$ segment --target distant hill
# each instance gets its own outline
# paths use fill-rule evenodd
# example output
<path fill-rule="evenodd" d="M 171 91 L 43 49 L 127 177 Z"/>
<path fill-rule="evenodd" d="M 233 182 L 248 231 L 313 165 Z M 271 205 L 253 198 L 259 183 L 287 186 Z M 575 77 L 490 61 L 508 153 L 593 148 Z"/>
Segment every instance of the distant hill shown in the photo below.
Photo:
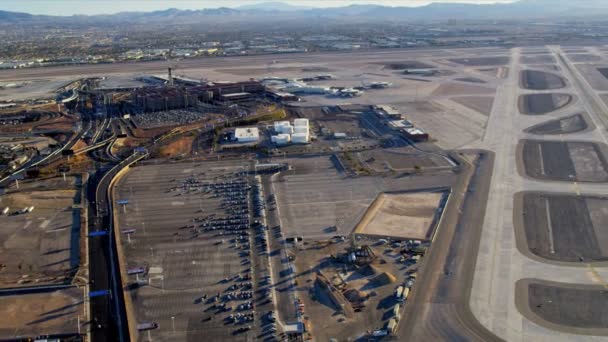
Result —
<path fill-rule="evenodd" d="M 593 16 L 599 18 L 608 15 L 608 0 L 523 0 L 513 3 L 491 4 L 434 3 L 418 7 L 395 7 L 363 4 L 329 8 L 313 8 L 301 6 L 295 6 L 279 2 L 264 2 L 232 8 L 223 7 L 211 9 L 191 10 L 170 9 L 150 12 L 126 12 L 108 15 L 82 16 L 41 16 L 14 12 L 0 11 L 0 25 L 25 23 L 94 25 L 98 24 L 119 23 L 127 24 L 136 23 L 148 23 L 152 20 L 161 23 L 195 24 L 202 22 L 240 23 L 249 22 L 286 22 L 299 20 L 305 22 L 310 18 L 319 19 L 353 20 L 374 22 L 387 20 L 398 21 L 420 21 L 462 19 L 539 19 Z"/>
<path fill-rule="evenodd" d="M 249 11 L 253 10 L 266 11 L 271 11 L 288 12 L 308 10 L 314 9 L 314 7 L 304 6 L 296 6 L 281 2 L 264 2 L 260 3 L 253 4 L 240 6 L 235 9 Z"/>

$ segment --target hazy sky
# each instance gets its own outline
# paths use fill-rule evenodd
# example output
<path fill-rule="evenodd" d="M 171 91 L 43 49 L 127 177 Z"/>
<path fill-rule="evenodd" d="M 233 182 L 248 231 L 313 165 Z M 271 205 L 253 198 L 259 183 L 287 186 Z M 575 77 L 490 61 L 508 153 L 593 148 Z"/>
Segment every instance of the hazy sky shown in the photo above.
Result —
<path fill-rule="evenodd" d="M 267 2 L 266 0 L 218 0 L 212 1 L 206 0 L 82 0 L 0 0 L 0 10 L 24 12 L 35 14 L 66 15 L 79 14 L 102 14 L 126 11 L 150 11 L 161 10 L 169 8 L 194 9 L 225 7 L 237 7 L 243 5 Z M 278 1 L 296 5 L 316 7 L 333 7 L 354 4 L 377 4 L 391 6 L 418 6 L 434 2 L 471 3 L 481 3 L 514 2 L 512 0 L 388 0 L 278 0 Z"/>

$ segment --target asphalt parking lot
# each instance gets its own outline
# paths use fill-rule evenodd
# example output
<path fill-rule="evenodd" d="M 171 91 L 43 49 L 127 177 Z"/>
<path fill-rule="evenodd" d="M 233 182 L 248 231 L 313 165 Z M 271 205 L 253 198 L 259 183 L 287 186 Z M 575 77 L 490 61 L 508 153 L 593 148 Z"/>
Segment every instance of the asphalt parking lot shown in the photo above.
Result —
<path fill-rule="evenodd" d="M 152 322 L 159 325 L 156 329 L 140 332 L 138 340 L 177 340 L 190 341 L 213 340 L 248 340 L 257 334 L 254 318 L 254 284 L 251 278 L 249 195 L 249 181 L 242 173 L 248 166 L 247 161 L 225 161 L 221 162 L 189 163 L 141 166 L 132 169 L 118 185 L 118 199 L 130 201 L 125 208 L 117 206 L 121 230 L 135 229 L 129 236 L 122 234 L 121 242 L 129 272 L 128 282 L 137 323 Z"/>
<path fill-rule="evenodd" d="M 150 128 L 167 126 L 178 125 L 186 125 L 209 118 L 209 114 L 205 111 L 201 111 L 194 109 L 190 109 L 186 110 L 174 110 L 151 112 L 133 115 L 131 118 L 136 125 L 141 128 Z"/>

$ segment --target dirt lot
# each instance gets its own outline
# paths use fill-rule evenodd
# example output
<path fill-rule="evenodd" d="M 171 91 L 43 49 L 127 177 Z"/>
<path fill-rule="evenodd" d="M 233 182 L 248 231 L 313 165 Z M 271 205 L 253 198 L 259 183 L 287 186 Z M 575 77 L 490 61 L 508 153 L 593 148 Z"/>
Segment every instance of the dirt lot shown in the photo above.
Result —
<path fill-rule="evenodd" d="M 526 95 L 521 95 L 519 99 L 519 109 L 522 114 L 527 115 L 543 115 L 563 108 L 572 102 L 573 98 L 571 95 L 563 94 L 530 94 Z"/>
<path fill-rule="evenodd" d="M 516 283 L 516 304 L 522 313 L 536 323 L 554 330 L 577 334 L 608 335 L 608 312 L 606 308 L 608 304 L 608 298 L 605 287 L 597 285 L 583 285 L 553 282 L 536 279 L 522 279 Z"/>
<path fill-rule="evenodd" d="M 586 119 L 584 114 L 577 114 L 542 123 L 531 127 L 525 130 L 525 132 L 534 134 L 545 135 L 567 134 L 572 133 L 583 131 L 589 127 Z"/>
<path fill-rule="evenodd" d="M 380 177 L 374 176 L 350 177 L 340 171 L 340 167 L 336 163 L 335 159 L 328 156 L 281 159 L 276 160 L 283 162 L 288 162 L 293 169 L 273 178 L 273 188 L 276 195 L 282 230 L 286 237 L 301 236 L 307 239 L 326 239 L 338 234 L 348 235 L 362 218 L 368 207 L 381 192 L 394 191 L 404 191 L 442 187 L 451 182 L 453 176 L 445 173 L 430 176 L 404 176 L 400 175 Z"/>
<path fill-rule="evenodd" d="M 520 58 L 520 62 L 524 64 L 549 64 L 556 63 L 556 61 L 553 55 L 545 54 L 547 55 L 539 54 L 538 55 L 528 56 L 523 56 Z"/>
<path fill-rule="evenodd" d="M 489 116 L 492 110 L 494 101 L 494 97 L 484 96 L 465 96 L 461 97 L 453 97 L 449 99 L 453 101 L 466 107 L 476 111 L 484 115 Z"/>
<path fill-rule="evenodd" d="M 559 76 L 555 74 L 534 70 L 523 70 L 521 73 L 521 86 L 526 89 L 537 90 L 543 90 L 558 89 L 562 88 L 566 86 L 564 79 Z"/>
<path fill-rule="evenodd" d="M 182 136 L 170 142 L 166 145 L 159 148 L 158 155 L 165 158 L 183 156 L 190 154 L 192 150 L 192 145 L 195 138 L 194 136 Z"/>
<path fill-rule="evenodd" d="M 359 123 L 359 121 L 355 116 L 355 118 L 346 115 L 342 116 L 338 116 L 336 120 L 320 120 L 314 123 L 321 128 L 324 128 L 328 130 L 332 133 L 338 133 L 336 132 L 345 133 L 349 137 L 359 137 L 363 135 L 363 130 Z"/>
<path fill-rule="evenodd" d="M 75 190 L 52 190 L 48 191 L 32 191 L 11 193 L 0 197 L 0 208 L 10 207 L 10 212 L 15 213 L 27 206 L 35 206 L 34 210 L 29 213 L 9 215 L 1 217 L 2 227 L 0 233 L 0 287 L 13 287 L 70 282 L 73 275 L 78 269 L 80 260 L 80 250 L 79 243 L 81 223 L 80 209 L 72 209 L 72 205 L 80 200 Z"/>
<path fill-rule="evenodd" d="M 399 261 L 402 255 L 397 251 L 376 244 L 376 240 L 360 240 L 359 245 L 369 246 L 379 258 L 369 265 L 355 266 L 340 261 L 351 242 L 347 241 L 337 243 L 313 242 L 289 251 L 295 258 L 296 280 L 298 284 L 296 292 L 304 305 L 304 319 L 309 330 L 315 341 L 329 341 L 334 338 L 340 341 L 352 341 L 361 339 L 366 332 L 386 327 L 388 320 L 394 317 L 393 308 L 398 303 L 394 297 L 394 290 L 405 281 L 404 271 L 408 267 Z M 319 274 L 328 280 L 334 288 L 335 300 L 330 299 L 330 293 L 317 279 Z M 327 256 L 331 255 L 339 258 L 333 259 Z M 416 269 L 415 263 L 412 269 Z M 339 308 L 337 303 L 342 304 Z"/>
<path fill-rule="evenodd" d="M 48 334 L 78 334 L 78 319 L 80 315 L 81 329 L 85 332 L 86 308 L 83 304 L 83 288 L 72 287 L 67 289 L 19 295 L 5 296 L 0 296 L 0 313 L 2 320 L 0 327 L 0 339 L 8 339 L 23 336 L 33 337 Z"/>
<path fill-rule="evenodd" d="M 409 172 L 413 173 L 430 169 L 439 168 L 449 168 L 450 164 L 440 157 L 435 155 L 422 154 L 410 147 L 403 147 L 405 148 L 379 149 L 357 152 L 356 156 L 361 164 L 365 167 L 376 172 L 380 173 L 388 171 L 397 172 Z"/>
<path fill-rule="evenodd" d="M 608 213 L 606 209 L 608 204 L 608 198 L 574 196 L 570 195 L 535 193 L 518 193 L 515 198 L 515 205 L 521 216 L 515 220 L 516 228 L 519 236 L 518 247 L 525 253 L 529 252 L 542 258 L 557 261 L 569 262 L 592 261 L 608 261 L 608 235 L 603 229 L 608 221 Z"/>
<path fill-rule="evenodd" d="M 522 146 L 521 150 L 524 170 L 527 175 L 533 178 L 560 181 L 599 182 L 604 182 L 608 181 L 608 169 L 603 145 L 586 142 L 569 142 L 524 140 L 520 143 Z"/>
<path fill-rule="evenodd" d="M 439 211 L 444 193 L 430 193 L 420 192 L 418 193 L 384 193 L 379 195 L 370 206 L 354 231 L 358 234 L 389 237 L 399 239 L 429 240 L 432 235 L 434 222 L 440 217 Z"/>
<path fill-rule="evenodd" d="M 497 56 L 495 57 L 481 57 L 461 58 L 449 59 L 450 62 L 467 66 L 493 66 L 504 65 L 509 64 L 510 58 L 505 56 Z"/>

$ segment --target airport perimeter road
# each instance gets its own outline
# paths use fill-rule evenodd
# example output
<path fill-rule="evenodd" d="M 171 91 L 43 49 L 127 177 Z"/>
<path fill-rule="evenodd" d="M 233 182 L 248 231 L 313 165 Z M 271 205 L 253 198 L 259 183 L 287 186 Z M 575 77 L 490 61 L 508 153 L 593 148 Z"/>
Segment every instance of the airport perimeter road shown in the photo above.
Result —
<path fill-rule="evenodd" d="M 477 156 L 477 160 L 472 163 L 464 162 L 461 178 L 453 188 L 435 239 L 425 257 L 423 266 L 403 315 L 403 320 L 399 326 L 398 336 L 401 341 L 500 341 L 501 339 L 494 335 L 479 323 L 470 310 L 469 301 L 471 287 L 485 210 L 483 210 L 488 194 L 494 160 L 493 154 L 488 152 L 472 152 L 466 154 L 467 158 Z"/>
<path fill-rule="evenodd" d="M 88 190 L 90 221 L 89 234 L 101 234 L 103 235 L 89 237 L 89 254 L 90 292 L 103 291 L 108 291 L 108 294 L 91 298 L 91 333 L 93 342 L 110 341 L 123 341 L 128 340 L 128 329 L 125 317 L 123 294 L 121 287 L 120 275 L 111 225 L 112 215 L 112 207 L 108 197 L 110 184 L 112 180 L 120 170 L 143 158 L 145 155 L 135 153 L 131 156 L 109 170 L 99 170 L 90 180 Z"/>

